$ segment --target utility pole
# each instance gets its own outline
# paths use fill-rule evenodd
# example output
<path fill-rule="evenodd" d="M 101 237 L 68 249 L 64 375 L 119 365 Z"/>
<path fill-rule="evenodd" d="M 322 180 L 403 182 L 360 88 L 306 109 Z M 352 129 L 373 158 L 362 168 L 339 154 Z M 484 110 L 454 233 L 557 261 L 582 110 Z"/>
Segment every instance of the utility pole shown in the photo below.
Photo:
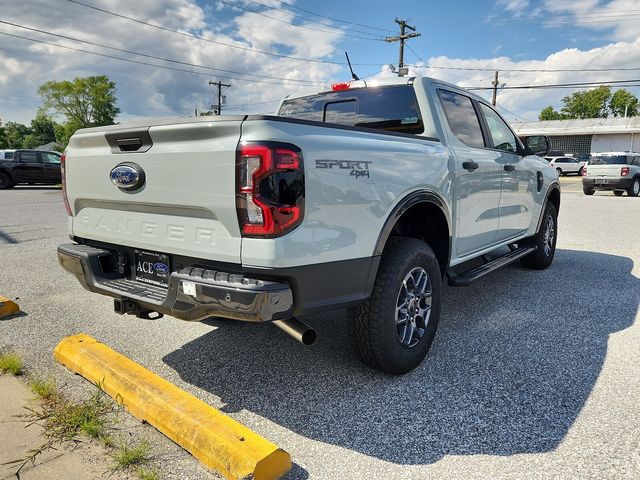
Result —
<path fill-rule="evenodd" d="M 231 85 L 229 84 L 223 84 L 223 83 L 219 81 L 218 82 L 208 81 L 209 85 L 217 85 L 218 89 L 218 95 L 217 110 L 216 114 L 221 116 L 222 100 L 222 87 L 231 87 Z"/>
<path fill-rule="evenodd" d="M 499 72 L 497 69 L 495 73 L 495 78 L 493 82 L 492 81 L 493 88 L 492 105 L 494 106 L 496 105 L 497 97 L 497 91 L 499 83 Z"/>
<path fill-rule="evenodd" d="M 398 75 L 401 76 L 408 74 L 408 70 L 404 66 L 404 51 L 405 41 L 409 39 L 417 37 L 421 35 L 420 33 L 416 32 L 416 27 L 410 25 L 404 20 L 396 18 L 395 21 L 400 27 L 400 35 L 393 37 L 386 37 L 385 41 L 389 43 L 399 41 L 400 43 L 399 56 Z M 415 33 L 406 34 L 407 29 Z"/>

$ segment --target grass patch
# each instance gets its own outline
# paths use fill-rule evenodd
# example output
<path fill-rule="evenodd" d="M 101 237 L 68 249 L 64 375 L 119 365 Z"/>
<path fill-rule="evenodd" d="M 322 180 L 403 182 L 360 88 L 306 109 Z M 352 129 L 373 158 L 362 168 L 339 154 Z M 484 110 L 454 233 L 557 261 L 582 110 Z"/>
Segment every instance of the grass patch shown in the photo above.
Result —
<path fill-rule="evenodd" d="M 159 480 L 160 478 L 160 474 L 158 469 L 152 468 L 154 469 L 139 468 L 136 473 L 139 480 Z"/>
<path fill-rule="evenodd" d="M 57 397 L 58 393 L 57 387 L 55 381 L 51 378 L 46 379 L 38 377 L 34 377 L 29 380 L 28 384 L 33 393 L 37 395 L 41 399 L 47 401 L 53 401 Z"/>
<path fill-rule="evenodd" d="M 11 352 L 3 354 L 0 355 L 0 372 L 5 373 L 10 373 L 16 376 L 22 375 L 24 372 L 24 363 L 22 359 L 18 354 Z"/>
<path fill-rule="evenodd" d="M 131 446 L 124 442 L 122 442 L 118 445 L 116 450 L 113 455 L 113 457 L 116 463 L 116 469 L 124 469 L 129 467 L 141 465 L 147 463 L 150 459 L 150 444 L 146 441 L 142 441 L 141 443 Z"/>

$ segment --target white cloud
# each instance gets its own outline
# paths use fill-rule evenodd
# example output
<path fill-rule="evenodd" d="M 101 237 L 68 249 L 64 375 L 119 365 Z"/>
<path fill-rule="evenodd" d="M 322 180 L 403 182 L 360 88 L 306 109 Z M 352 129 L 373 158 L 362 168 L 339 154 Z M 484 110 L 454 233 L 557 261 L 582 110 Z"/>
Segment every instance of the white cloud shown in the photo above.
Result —
<path fill-rule="evenodd" d="M 134 60 L 202 72 L 207 75 L 195 75 L 109 59 L 0 35 L 0 117 L 3 121 L 12 120 L 28 123 L 41 103 L 36 93 L 38 86 L 48 80 L 70 79 L 79 76 L 107 74 L 117 85 L 118 104 L 122 110 L 121 121 L 134 116 L 191 115 L 195 108 L 202 110 L 211 105 L 215 93 L 207 81 L 220 79 L 233 85 L 226 93 L 227 103 L 235 105 L 270 100 L 301 89 L 300 83 L 263 79 L 266 83 L 232 74 L 168 63 L 61 39 L 0 24 L 0 31 Z M 236 49 L 179 35 L 142 25 L 64 1 L 27 0 L 19 2 L 5 2 L 2 20 L 119 48 L 216 68 L 259 75 L 327 82 L 340 70 L 339 66 L 303 62 Z M 276 52 L 280 50 L 297 57 L 324 59 L 332 55 L 342 35 L 340 28 L 328 33 L 298 28 L 244 11 L 233 12 L 236 17 L 229 19 L 230 8 L 226 8 L 225 22 L 220 21 L 221 14 L 213 4 L 204 9 L 193 0 L 105 0 L 99 3 L 87 2 L 100 8 L 213 40 L 245 48 Z M 291 23 L 290 14 L 277 10 L 262 9 L 265 13 Z M 262 111 L 272 111 L 276 103 L 257 106 Z"/>
<path fill-rule="evenodd" d="M 512 13 L 516 13 L 523 12 L 529 5 L 529 0 L 497 0 L 497 8 L 503 8 L 508 11 Z"/>

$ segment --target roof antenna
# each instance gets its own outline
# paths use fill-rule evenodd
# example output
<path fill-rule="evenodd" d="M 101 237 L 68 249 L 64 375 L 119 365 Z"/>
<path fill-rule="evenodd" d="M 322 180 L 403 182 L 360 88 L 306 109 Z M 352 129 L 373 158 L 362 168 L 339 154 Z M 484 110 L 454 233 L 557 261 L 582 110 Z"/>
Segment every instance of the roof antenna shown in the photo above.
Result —
<path fill-rule="evenodd" d="M 352 77 L 353 79 L 357 81 L 360 80 L 358 76 L 354 73 L 349 57 L 347 52 L 345 50 L 344 54 L 345 52 L 346 59 L 348 63 Z"/>

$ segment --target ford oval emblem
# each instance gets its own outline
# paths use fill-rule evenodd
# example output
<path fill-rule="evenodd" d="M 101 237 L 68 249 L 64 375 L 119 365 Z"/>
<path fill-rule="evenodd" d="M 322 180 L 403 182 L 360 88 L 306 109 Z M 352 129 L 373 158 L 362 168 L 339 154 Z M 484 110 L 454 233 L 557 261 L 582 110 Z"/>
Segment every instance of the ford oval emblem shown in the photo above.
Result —
<path fill-rule="evenodd" d="M 127 163 L 122 163 L 113 168 L 110 173 L 110 179 L 112 183 L 122 190 L 134 190 L 139 188 L 144 184 L 145 178 L 144 172 L 140 166 L 132 162 L 125 162 Z"/>
<path fill-rule="evenodd" d="M 153 265 L 154 270 L 157 272 L 165 275 L 169 273 L 169 268 L 166 264 L 158 262 Z"/>

